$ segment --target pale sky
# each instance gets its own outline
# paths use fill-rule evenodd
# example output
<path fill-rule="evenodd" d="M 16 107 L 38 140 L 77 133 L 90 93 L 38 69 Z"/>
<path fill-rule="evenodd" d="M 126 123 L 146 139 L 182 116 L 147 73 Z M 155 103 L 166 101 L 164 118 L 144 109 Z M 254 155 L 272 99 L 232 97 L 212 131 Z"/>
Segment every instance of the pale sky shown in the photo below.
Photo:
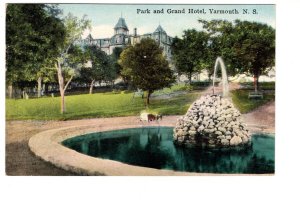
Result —
<path fill-rule="evenodd" d="M 113 34 L 113 28 L 121 15 L 125 18 L 126 23 L 129 29 L 130 34 L 136 26 L 138 34 L 150 33 L 154 31 L 157 27 L 160 24 L 167 33 L 169 35 L 173 37 L 182 35 L 183 30 L 195 28 L 199 31 L 201 27 L 197 20 L 202 19 L 210 20 L 213 19 L 224 19 L 232 21 L 236 19 L 261 22 L 266 23 L 275 28 L 275 5 L 156 5 L 150 4 L 146 5 L 128 4 L 62 4 L 58 5 L 64 10 L 64 15 L 70 12 L 79 17 L 82 17 L 85 13 L 92 22 L 92 29 L 91 33 L 94 38 L 100 38 L 111 37 Z M 228 10 L 237 9 L 240 14 L 211 14 L 209 9 L 224 9 Z M 178 10 L 185 9 L 185 14 L 168 14 L 167 9 Z M 207 14 L 192 14 L 188 13 L 189 9 L 199 10 L 204 9 Z M 137 14 L 138 9 L 143 10 L 149 9 L 151 13 L 149 14 Z M 161 10 L 165 10 L 163 14 L 154 14 L 152 10 Z M 243 9 L 248 9 L 249 14 L 243 14 Z M 256 9 L 257 14 L 252 14 L 253 9 Z M 90 32 L 86 31 L 84 37 Z"/>
<path fill-rule="evenodd" d="M 111 37 L 113 34 L 113 28 L 121 15 L 124 17 L 129 29 L 130 34 L 136 26 L 138 34 L 141 34 L 153 32 L 159 24 L 163 27 L 167 34 L 173 37 L 176 36 L 181 37 L 183 33 L 183 30 L 195 28 L 199 31 L 201 27 L 197 20 L 202 19 L 210 20 L 213 19 L 224 19 L 232 21 L 236 19 L 261 22 L 266 23 L 275 28 L 275 5 L 182 5 L 162 5 L 144 4 L 140 5 L 134 4 L 60 4 L 59 6 L 63 9 L 65 15 L 70 12 L 79 17 L 82 17 L 85 13 L 92 22 L 92 29 L 91 33 L 94 38 L 100 38 Z M 209 9 L 217 9 L 228 10 L 237 9 L 240 14 L 211 14 Z M 167 9 L 180 10 L 185 9 L 185 14 L 168 14 Z M 199 10 L 204 9 L 206 14 L 188 13 L 189 9 Z M 137 9 L 144 10 L 149 9 L 151 13 L 149 14 L 138 14 Z M 161 10 L 165 10 L 163 14 L 154 14 L 152 10 Z M 248 9 L 249 14 L 243 14 L 243 9 Z M 253 9 L 256 9 L 257 14 L 252 14 Z M 84 35 L 85 36 L 90 32 L 86 31 Z"/>

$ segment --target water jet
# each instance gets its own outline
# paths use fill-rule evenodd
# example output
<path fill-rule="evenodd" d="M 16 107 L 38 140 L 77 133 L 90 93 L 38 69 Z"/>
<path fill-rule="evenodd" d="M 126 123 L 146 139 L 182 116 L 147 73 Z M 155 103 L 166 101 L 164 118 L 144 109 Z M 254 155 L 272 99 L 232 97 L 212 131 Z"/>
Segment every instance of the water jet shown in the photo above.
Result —
<path fill-rule="evenodd" d="M 213 82 L 213 96 L 215 92 L 215 83 L 217 68 L 219 66 L 221 67 L 222 79 L 222 85 L 223 97 L 228 97 L 229 90 L 227 74 L 225 65 L 223 59 L 221 57 L 217 57 L 214 67 Z"/>

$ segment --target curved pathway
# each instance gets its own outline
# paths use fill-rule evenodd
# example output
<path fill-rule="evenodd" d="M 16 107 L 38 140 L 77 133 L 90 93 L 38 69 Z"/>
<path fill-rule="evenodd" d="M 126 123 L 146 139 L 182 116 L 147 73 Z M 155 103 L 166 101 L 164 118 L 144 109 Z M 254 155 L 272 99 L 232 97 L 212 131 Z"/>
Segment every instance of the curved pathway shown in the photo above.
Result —
<path fill-rule="evenodd" d="M 256 132 L 271 133 L 275 134 L 275 101 L 272 101 L 265 104 L 246 114 L 242 115 L 242 119 L 246 122 L 249 128 L 252 132 Z"/>

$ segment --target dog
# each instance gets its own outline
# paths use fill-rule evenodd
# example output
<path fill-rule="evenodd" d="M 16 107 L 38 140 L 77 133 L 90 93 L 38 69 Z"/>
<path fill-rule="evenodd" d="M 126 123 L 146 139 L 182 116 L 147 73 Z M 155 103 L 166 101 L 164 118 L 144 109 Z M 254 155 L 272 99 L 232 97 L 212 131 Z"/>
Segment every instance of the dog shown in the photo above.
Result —
<path fill-rule="evenodd" d="M 157 115 L 152 114 L 148 113 L 142 113 L 140 116 L 140 121 L 145 121 L 149 122 L 154 121 L 158 121 L 159 119 L 162 120 L 162 115 L 157 114 Z"/>

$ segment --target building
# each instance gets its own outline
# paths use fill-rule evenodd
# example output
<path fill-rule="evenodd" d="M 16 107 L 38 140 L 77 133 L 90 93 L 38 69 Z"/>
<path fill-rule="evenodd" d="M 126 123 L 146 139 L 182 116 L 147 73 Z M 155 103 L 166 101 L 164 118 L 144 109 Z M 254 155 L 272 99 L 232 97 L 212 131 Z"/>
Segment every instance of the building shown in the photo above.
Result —
<path fill-rule="evenodd" d="M 164 55 L 166 56 L 167 60 L 171 61 L 171 46 L 173 38 L 167 35 L 166 31 L 159 25 L 153 33 L 149 33 L 140 35 L 137 32 L 137 28 L 134 28 L 132 35 L 131 33 L 130 35 L 129 30 L 124 18 L 120 17 L 118 21 L 114 28 L 114 34 L 111 38 L 107 38 L 95 39 L 90 34 L 84 39 L 78 42 L 77 44 L 83 47 L 89 45 L 95 45 L 102 49 L 101 50 L 105 52 L 109 55 L 113 52 L 114 48 L 119 47 L 123 48 L 124 47 L 128 45 L 135 45 L 135 44 L 140 42 L 142 38 L 151 38 L 158 42 L 160 46 L 163 50 Z"/>

